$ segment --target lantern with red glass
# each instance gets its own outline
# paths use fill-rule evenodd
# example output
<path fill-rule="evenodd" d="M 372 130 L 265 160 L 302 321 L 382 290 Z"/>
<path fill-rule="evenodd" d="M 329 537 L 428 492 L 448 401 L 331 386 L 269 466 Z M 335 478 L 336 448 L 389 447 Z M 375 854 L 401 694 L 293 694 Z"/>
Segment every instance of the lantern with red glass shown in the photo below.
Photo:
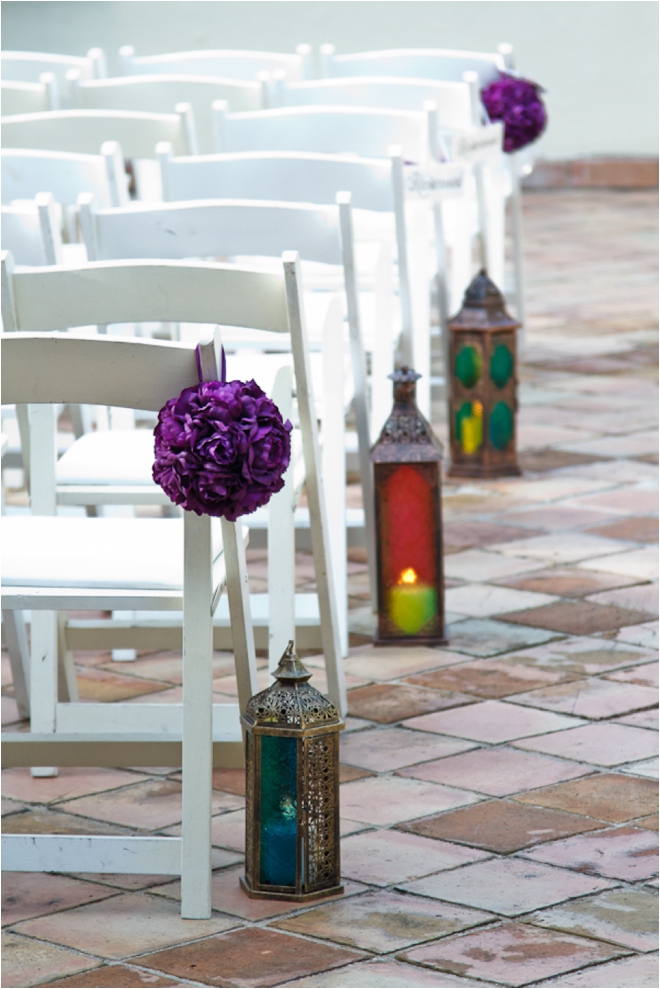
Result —
<path fill-rule="evenodd" d="M 394 382 L 394 407 L 371 453 L 374 470 L 378 575 L 378 630 L 376 640 L 380 644 L 405 642 L 435 644 L 445 643 L 441 505 L 441 472 L 442 447 L 417 407 L 415 399 L 416 381 L 421 377 L 414 370 L 404 367 L 389 376 Z"/>

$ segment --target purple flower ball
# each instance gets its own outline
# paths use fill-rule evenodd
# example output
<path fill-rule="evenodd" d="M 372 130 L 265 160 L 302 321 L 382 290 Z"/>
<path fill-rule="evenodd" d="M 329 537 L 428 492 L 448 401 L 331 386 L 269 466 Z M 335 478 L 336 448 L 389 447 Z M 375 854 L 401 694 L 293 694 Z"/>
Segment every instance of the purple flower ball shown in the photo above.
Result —
<path fill-rule="evenodd" d="M 232 521 L 261 507 L 284 485 L 283 475 L 290 462 L 292 424 L 284 421 L 277 407 L 255 382 L 231 382 L 209 381 L 186 389 L 175 399 L 170 400 L 160 411 L 155 432 L 155 459 L 152 476 L 174 503 L 198 515 L 222 516 Z"/>
<path fill-rule="evenodd" d="M 547 121 L 546 110 L 539 94 L 543 91 L 540 86 L 528 80 L 507 75 L 501 73 L 500 78 L 491 83 L 481 91 L 482 100 L 491 121 L 504 121 L 504 151 L 510 153 L 523 147 L 535 140 L 545 129 Z"/>

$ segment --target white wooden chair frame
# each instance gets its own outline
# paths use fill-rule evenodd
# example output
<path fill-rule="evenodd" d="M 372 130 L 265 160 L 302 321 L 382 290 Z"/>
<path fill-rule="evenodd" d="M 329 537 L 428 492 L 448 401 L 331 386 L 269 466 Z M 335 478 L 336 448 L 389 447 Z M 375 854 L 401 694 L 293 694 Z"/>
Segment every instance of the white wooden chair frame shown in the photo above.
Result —
<path fill-rule="evenodd" d="M 32 199 L 41 192 L 51 192 L 55 200 L 64 207 L 75 206 L 79 195 L 84 192 L 93 193 L 99 206 L 120 206 L 128 203 L 127 182 L 120 145 L 114 141 L 103 142 L 96 154 L 82 154 L 69 152 L 3 148 L 0 152 L 0 160 L 2 168 L 2 193 L 4 202 Z"/>
<path fill-rule="evenodd" d="M 60 110 L 59 91 L 55 74 L 51 72 L 44 72 L 40 74 L 38 82 L 28 82 L 2 79 L 0 86 L 2 101 L 2 112 L 4 116 L 16 114 Z"/>
<path fill-rule="evenodd" d="M 70 89 L 66 76 L 68 71 L 73 69 L 80 72 L 82 79 L 104 78 L 107 74 L 104 52 L 98 48 L 93 48 L 88 51 L 86 56 L 72 56 L 39 52 L 3 51 L 0 57 L 0 67 L 2 79 L 13 82 L 35 83 L 39 81 L 43 73 L 51 73 L 54 77 L 58 95 L 62 108 L 71 106 L 71 96 Z"/>
<path fill-rule="evenodd" d="M 136 56 L 134 47 L 129 45 L 119 48 L 119 58 L 122 71 L 124 75 L 139 74 L 180 73 L 218 77 L 239 80 L 254 80 L 259 72 L 281 70 L 291 79 L 311 78 L 311 47 L 307 44 L 298 44 L 295 54 L 225 49 L 190 51 L 148 56 Z"/>

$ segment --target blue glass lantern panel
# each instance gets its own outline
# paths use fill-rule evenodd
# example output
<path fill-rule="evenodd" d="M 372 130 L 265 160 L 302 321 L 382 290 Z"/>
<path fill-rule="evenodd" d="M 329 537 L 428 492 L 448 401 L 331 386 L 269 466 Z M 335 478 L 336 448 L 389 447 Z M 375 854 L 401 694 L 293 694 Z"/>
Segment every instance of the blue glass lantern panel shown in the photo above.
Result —
<path fill-rule="evenodd" d="M 296 887 L 298 806 L 297 779 L 297 739 L 293 737 L 261 735 L 260 829 L 260 884 L 265 885 Z"/>

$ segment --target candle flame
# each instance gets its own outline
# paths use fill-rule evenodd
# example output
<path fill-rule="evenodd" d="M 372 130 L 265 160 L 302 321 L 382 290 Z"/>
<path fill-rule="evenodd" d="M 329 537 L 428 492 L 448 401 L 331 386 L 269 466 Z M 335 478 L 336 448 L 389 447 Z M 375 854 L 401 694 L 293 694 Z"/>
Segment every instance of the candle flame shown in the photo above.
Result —
<path fill-rule="evenodd" d="M 481 402 L 475 400 L 472 407 L 473 415 L 477 417 L 483 417 L 483 406 Z"/>
<path fill-rule="evenodd" d="M 400 584 L 413 585 L 417 583 L 418 579 L 416 572 L 413 568 L 408 568 L 402 572 L 399 581 Z"/>

